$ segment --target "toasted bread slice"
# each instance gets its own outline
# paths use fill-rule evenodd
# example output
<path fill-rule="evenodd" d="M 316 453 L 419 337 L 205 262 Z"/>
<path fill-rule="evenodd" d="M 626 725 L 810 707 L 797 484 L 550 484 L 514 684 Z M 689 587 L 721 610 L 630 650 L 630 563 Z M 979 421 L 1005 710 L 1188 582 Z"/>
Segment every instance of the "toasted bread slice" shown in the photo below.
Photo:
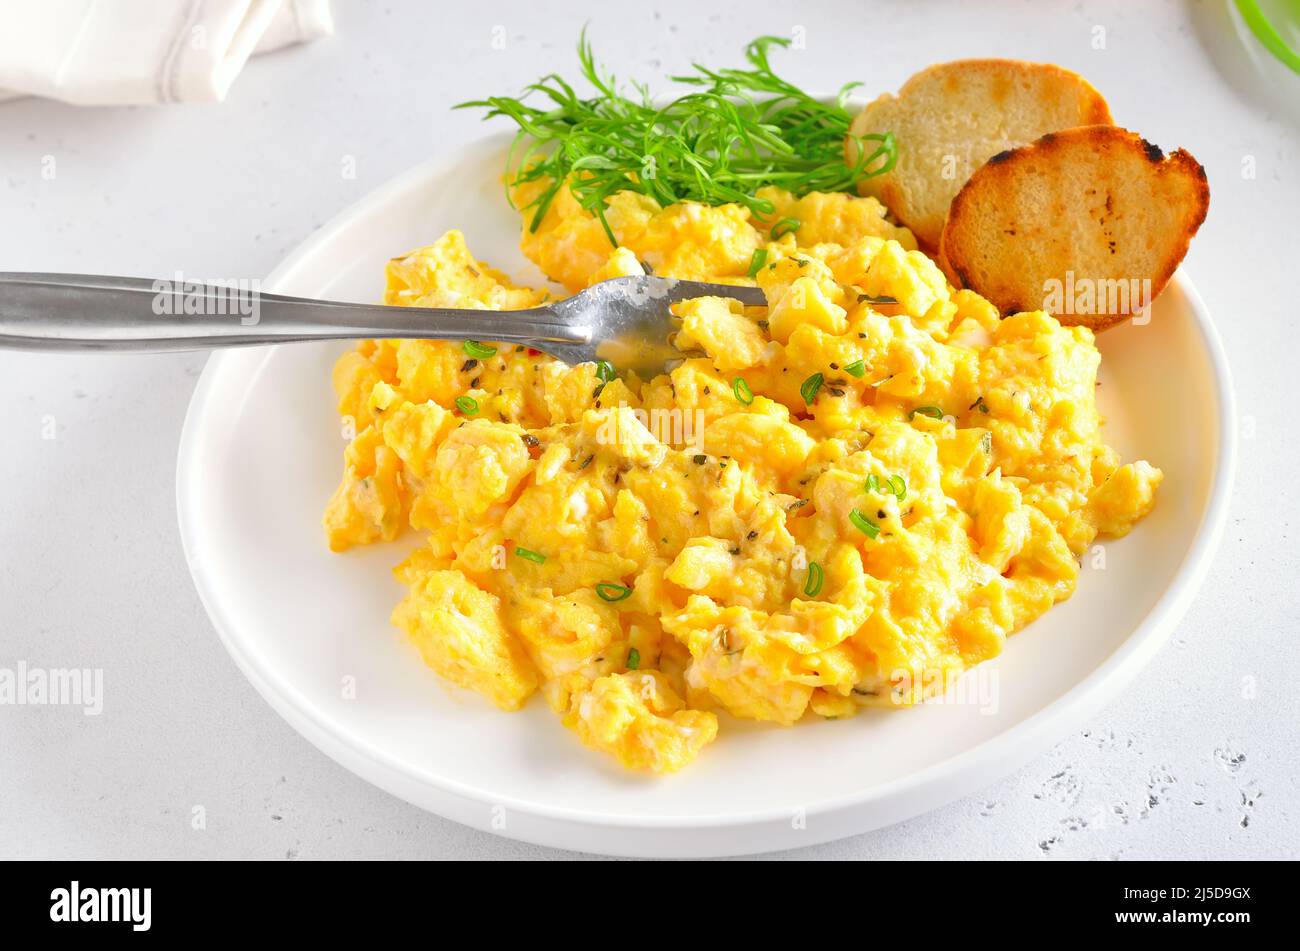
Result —
<path fill-rule="evenodd" d="M 973 172 L 994 154 L 1034 141 L 1045 133 L 1081 125 L 1110 124 L 1112 119 L 1104 98 L 1081 76 L 1058 66 L 1003 59 L 975 59 L 936 64 L 911 77 L 894 96 L 886 93 L 867 105 L 854 121 L 846 141 L 846 159 L 851 162 L 857 157 L 857 135 L 893 132 L 897 145 L 898 162 L 890 172 L 859 182 L 859 193 L 877 198 L 928 247 L 936 249 L 951 200 Z"/>
<path fill-rule="evenodd" d="M 1132 131 L 1100 125 L 1049 133 L 1032 144 L 994 156 L 975 173 L 952 202 L 941 243 L 941 257 L 954 281 L 978 292 L 1005 313 L 1039 309 L 1054 313 L 1062 323 L 1105 329 L 1144 309 L 1167 284 L 1208 212 L 1209 190 L 1204 168 L 1184 149 L 1167 156 Z"/>

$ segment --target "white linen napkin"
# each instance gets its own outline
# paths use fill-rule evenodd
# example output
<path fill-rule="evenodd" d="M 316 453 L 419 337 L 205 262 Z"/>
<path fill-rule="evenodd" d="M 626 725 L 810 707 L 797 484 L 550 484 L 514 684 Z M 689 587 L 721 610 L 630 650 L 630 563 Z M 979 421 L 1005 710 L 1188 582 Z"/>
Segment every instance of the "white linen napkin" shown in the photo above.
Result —
<path fill-rule="evenodd" d="M 250 55 L 332 34 L 333 29 L 328 0 L 0 0 L 0 100 L 25 95 L 50 97 L 81 105 L 116 105 L 222 100 Z"/>

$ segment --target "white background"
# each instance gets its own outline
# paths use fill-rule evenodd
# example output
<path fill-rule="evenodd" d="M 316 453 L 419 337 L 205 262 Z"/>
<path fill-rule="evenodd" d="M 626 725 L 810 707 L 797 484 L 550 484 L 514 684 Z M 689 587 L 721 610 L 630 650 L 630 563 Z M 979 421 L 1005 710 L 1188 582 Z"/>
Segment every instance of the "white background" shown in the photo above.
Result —
<path fill-rule="evenodd" d="M 1243 427 L 1240 469 L 1228 528 L 1209 580 L 1168 646 L 1121 700 L 1046 756 L 978 795 L 891 829 L 785 855 L 804 857 L 1114 858 L 1295 856 L 1300 852 L 1299 721 L 1300 618 L 1296 523 L 1300 457 L 1295 438 L 1299 371 L 1287 346 L 1298 329 L 1294 285 L 1300 190 L 1300 85 L 1260 80 L 1220 3 L 878 3 L 672 2 L 588 5 L 584 14 L 543 16 L 553 3 L 335 2 L 336 37 L 251 61 L 223 105 L 87 110 L 31 99 L 0 106 L 0 269 L 164 276 L 261 277 L 324 220 L 399 172 L 480 134 L 478 115 L 448 110 L 456 100 L 515 90 L 546 71 L 574 72 L 573 44 L 584 20 L 603 60 L 622 74 L 655 81 L 696 61 L 735 64 L 748 38 L 804 28 L 808 48 L 776 61 L 799 84 L 822 91 L 859 78 L 869 93 L 891 89 L 933 61 L 983 54 L 1053 61 L 1082 72 L 1108 97 L 1116 120 L 1164 147 L 1186 146 L 1209 170 L 1211 212 L 1184 266 L 1216 316 L 1235 374 Z M 72 708 L 0 706 L 0 857 L 252 857 L 267 858 L 562 857 L 568 854 L 508 841 L 428 815 L 365 784 L 308 745 L 262 702 L 224 653 L 191 585 L 177 537 L 173 485 L 177 438 L 203 355 L 94 357 L 0 354 L 0 665 L 103 668 L 106 708 L 97 718 Z M 505 28 L 506 50 L 492 49 L 493 27 Z M 191 828 L 194 807 L 204 808 L 206 829 Z"/>

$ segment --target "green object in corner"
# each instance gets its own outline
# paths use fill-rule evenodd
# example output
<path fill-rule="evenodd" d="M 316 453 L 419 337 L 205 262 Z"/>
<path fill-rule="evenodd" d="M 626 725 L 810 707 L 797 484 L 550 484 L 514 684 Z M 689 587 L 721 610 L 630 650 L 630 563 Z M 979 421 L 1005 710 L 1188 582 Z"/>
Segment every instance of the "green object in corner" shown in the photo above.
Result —
<path fill-rule="evenodd" d="M 1235 4 L 1244 21 L 1257 38 L 1270 53 L 1294 72 L 1300 75 L 1300 54 L 1290 46 L 1261 9 L 1258 0 L 1235 0 Z M 1295 4 L 1297 15 L 1300 15 L 1300 4 Z"/>

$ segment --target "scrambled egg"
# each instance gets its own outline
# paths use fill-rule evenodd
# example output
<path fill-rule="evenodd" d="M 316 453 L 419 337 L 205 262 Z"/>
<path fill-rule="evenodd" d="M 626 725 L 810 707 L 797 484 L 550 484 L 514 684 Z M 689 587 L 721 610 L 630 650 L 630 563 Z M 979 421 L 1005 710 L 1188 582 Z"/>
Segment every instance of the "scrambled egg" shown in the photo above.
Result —
<path fill-rule="evenodd" d="M 982 297 L 950 287 L 939 269 L 870 197 L 766 191 L 775 212 L 758 221 L 743 206 L 659 205 L 632 191 L 613 196 L 607 217 L 620 246 L 563 189 L 535 231 L 523 228 L 522 249 L 550 277 L 573 292 L 603 278 L 643 273 L 762 286 L 770 306 L 756 309 L 713 297 L 680 303 L 682 364 L 647 381 L 589 364 L 569 367 L 526 347 L 412 340 L 365 340 L 334 368 L 339 410 L 357 432 L 323 522 L 333 550 L 397 538 L 409 525 L 427 539 L 395 571 L 409 591 L 392 616 L 437 673 L 511 711 L 538 692 L 583 742 L 632 768 L 663 772 L 681 768 L 717 737 L 720 713 L 783 724 L 923 701 L 961 671 L 999 654 L 1006 637 L 1073 593 L 1082 554 L 1099 533 L 1120 536 L 1151 509 L 1162 473 L 1143 461 L 1124 465 L 1102 441 L 1094 394 L 1099 356 L 1089 329 L 1063 327 L 1045 312 L 1002 316 Z M 512 309 L 544 303 L 548 291 L 520 287 L 470 254 L 459 231 L 388 263 L 387 304 Z"/>

